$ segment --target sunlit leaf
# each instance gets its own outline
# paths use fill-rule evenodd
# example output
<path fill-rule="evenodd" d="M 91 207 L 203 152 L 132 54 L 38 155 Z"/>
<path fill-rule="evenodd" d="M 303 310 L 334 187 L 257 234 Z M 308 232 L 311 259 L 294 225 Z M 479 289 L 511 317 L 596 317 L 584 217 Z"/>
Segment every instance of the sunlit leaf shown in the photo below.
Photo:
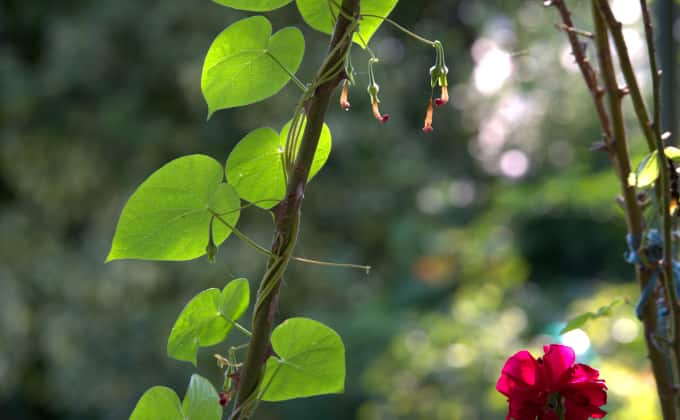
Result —
<path fill-rule="evenodd" d="M 229 282 L 222 292 L 214 288 L 203 291 L 189 301 L 179 316 L 173 327 L 168 341 L 167 350 L 169 356 L 179 360 L 188 361 L 196 365 L 198 348 L 215 345 L 223 341 L 233 327 L 233 323 L 239 319 L 247 309 L 249 302 L 249 285 L 246 279 L 241 278 Z"/>
<path fill-rule="evenodd" d="M 325 394 L 342 393 L 344 389 L 345 375 L 345 352 L 344 345 L 339 335 L 333 330 L 321 323 L 310 319 L 302 318 L 293 318 L 287 320 L 278 326 L 272 333 L 271 341 L 276 357 L 270 357 L 267 361 L 264 377 L 262 382 L 263 392 L 262 399 L 266 401 L 279 401 Z"/>
<path fill-rule="evenodd" d="M 339 10 L 338 5 L 341 2 L 331 2 L 316 0 L 296 0 L 297 7 L 306 23 L 314 29 L 327 34 L 331 34 L 334 29 L 336 19 Z M 384 20 L 392 11 L 398 2 L 398 0 L 361 0 L 361 8 L 362 20 L 360 21 L 359 32 L 362 36 L 355 35 L 353 41 L 364 47 L 364 41 L 368 43 Z"/>
<path fill-rule="evenodd" d="M 146 391 L 139 401 L 130 417 L 131 420 L 220 420 L 222 416 L 222 409 L 219 403 L 219 396 L 210 382 L 199 375 L 192 375 L 188 389 L 182 404 L 174 391 L 168 387 L 157 386 Z"/>
<path fill-rule="evenodd" d="M 657 153 L 655 150 L 643 160 L 638 167 L 634 177 L 629 175 L 629 180 L 628 178 L 629 185 L 641 188 L 646 187 L 653 184 L 659 176 Z"/>
<path fill-rule="evenodd" d="M 218 3 L 235 9 L 259 12 L 275 10 L 284 6 L 292 2 L 292 0 L 212 0 Z"/>
<path fill-rule="evenodd" d="M 237 144 L 229 155 L 226 164 L 226 177 L 230 184 L 234 186 L 240 197 L 262 208 L 271 208 L 284 198 L 286 190 L 286 182 L 283 158 L 286 140 L 291 125 L 289 121 L 283 128 L 280 134 L 270 128 L 262 128 L 252 131 Z M 310 180 L 316 175 L 326 162 L 330 153 L 332 142 L 330 129 L 324 124 L 309 175 Z"/>
<path fill-rule="evenodd" d="M 165 420 L 184 420 L 181 403 L 177 395 L 172 389 L 161 386 L 156 386 L 146 391 L 140 399 L 130 417 L 130 420 L 156 420 L 161 418 Z"/>
<path fill-rule="evenodd" d="M 293 27 L 284 28 L 272 36 L 272 25 L 264 16 L 254 16 L 237 22 L 226 28 L 213 42 L 205 58 L 202 73 L 201 88 L 208 105 L 210 117 L 216 110 L 246 105 L 263 100 L 274 95 L 288 83 L 290 76 L 287 72 L 295 73 L 301 64 L 305 48 L 304 37 L 298 29 Z"/>
<path fill-rule="evenodd" d="M 219 396 L 211 383 L 206 379 L 198 375 L 194 374 L 191 378 L 189 386 L 182 405 L 185 420 L 218 420 L 222 418 L 223 411 L 219 401 Z M 161 417 L 156 418 L 161 419 Z"/>
<path fill-rule="evenodd" d="M 664 150 L 666 157 L 674 161 L 675 162 L 680 162 L 680 148 L 675 147 L 671 146 L 667 146 Z"/>
<path fill-rule="evenodd" d="M 209 227 L 212 211 L 219 213 L 232 227 L 237 223 L 240 213 L 240 200 L 235 190 L 229 185 L 223 182 L 223 168 L 217 161 L 206 155 L 190 155 L 173 160 L 156 171 L 139 186 L 125 206 L 120 217 L 107 261 L 122 259 L 167 260 L 190 260 L 205 254 L 209 236 Z M 215 244 L 220 245 L 232 231 L 221 223 L 214 223 L 213 230 Z"/>

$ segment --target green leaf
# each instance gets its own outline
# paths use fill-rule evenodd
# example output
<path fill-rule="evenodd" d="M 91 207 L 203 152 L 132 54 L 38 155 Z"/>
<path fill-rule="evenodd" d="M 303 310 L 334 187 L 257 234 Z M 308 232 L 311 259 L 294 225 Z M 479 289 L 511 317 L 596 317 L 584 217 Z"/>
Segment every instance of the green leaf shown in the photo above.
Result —
<path fill-rule="evenodd" d="M 240 213 L 240 200 L 235 190 L 229 185 L 222 182 L 224 177 L 222 165 L 207 155 L 190 155 L 173 160 L 155 172 L 140 185 L 126 204 L 120 216 L 107 262 L 119 259 L 136 259 L 178 261 L 194 259 L 205 254 L 208 241 L 211 210 L 223 215 L 223 218 L 233 226 L 237 223 Z M 230 235 L 231 230 L 219 222 L 213 226 L 214 241 L 218 246 Z"/>
<path fill-rule="evenodd" d="M 140 399 L 130 417 L 130 420 L 155 420 L 159 419 L 170 420 L 183 420 L 182 407 L 178 397 L 172 389 L 161 386 L 156 386 L 146 391 Z"/>
<path fill-rule="evenodd" d="M 219 401 L 219 396 L 211 383 L 206 379 L 198 375 L 194 374 L 191 378 L 189 386 L 183 402 L 183 408 L 184 418 L 188 420 L 221 420 L 223 411 Z M 163 417 L 157 417 L 158 420 Z"/>
<path fill-rule="evenodd" d="M 189 301 L 180 314 L 171 331 L 167 347 L 167 352 L 169 356 L 178 360 L 188 361 L 196 365 L 198 348 L 215 345 L 223 341 L 227 336 L 236 321 L 241 317 L 248 307 L 250 296 L 249 285 L 246 279 L 241 278 L 230 281 L 222 292 L 214 288 L 203 291 Z"/>
<path fill-rule="evenodd" d="M 587 312 L 579 315 L 570 320 L 564 328 L 560 331 L 560 335 L 564 334 L 570 331 L 580 328 L 588 322 L 588 321 L 593 320 L 598 318 L 610 316 L 613 309 L 624 301 L 621 299 L 616 299 L 609 304 L 605 306 L 600 307 L 596 312 Z"/>
<path fill-rule="evenodd" d="M 284 6 L 292 2 L 292 0 L 212 0 L 219 4 L 236 9 L 249 11 L 260 12 L 275 10 Z"/>
<path fill-rule="evenodd" d="M 314 29 L 327 34 L 331 34 L 334 29 L 335 23 L 339 8 L 336 3 L 330 3 L 324 0 L 296 0 L 297 7 L 306 23 Z M 399 0 L 361 0 L 361 13 L 363 16 L 359 28 L 360 37 L 356 35 L 354 37 L 354 42 L 365 48 L 364 42 L 368 43 L 379 27 L 383 23 L 383 19 L 372 17 L 367 15 L 386 17 L 390 14 Z"/>
<path fill-rule="evenodd" d="M 657 153 L 655 150 L 641 162 L 634 176 L 631 172 L 629 176 L 628 182 L 630 186 L 635 186 L 639 188 L 647 187 L 653 184 L 659 176 Z"/>
<path fill-rule="evenodd" d="M 234 186 L 240 197 L 262 208 L 268 209 L 274 206 L 284 198 L 286 190 L 286 179 L 283 161 L 286 138 L 290 129 L 291 123 L 290 120 L 283 128 L 280 135 L 270 128 L 261 128 L 253 131 L 246 136 L 234 147 L 226 162 L 226 176 L 229 183 Z M 324 124 L 311 168 L 309 177 L 310 181 L 325 164 L 331 151 L 332 141 L 330 129 Z M 301 129 L 300 138 L 303 134 Z"/>
<path fill-rule="evenodd" d="M 293 27 L 284 28 L 272 36 L 272 25 L 264 16 L 255 16 L 238 21 L 226 28 L 213 42 L 206 56 L 202 73 L 201 88 L 209 109 L 208 118 L 217 110 L 246 105 L 263 100 L 274 95 L 288 83 L 290 76 L 287 71 L 294 74 L 301 64 L 305 48 L 304 37 L 298 29 Z"/>
<path fill-rule="evenodd" d="M 666 157 L 674 161 L 675 162 L 679 162 L 680 160 L 680 149 L 676 147 L 671 146 L 667 146 L 664 150 L 664 155 L 665 153 Z"/>
<path fill-rule="evenodd" d="M 263 382 L 263 394 L 261 399 L 265 401 L 280 401 L 311 396 L 343 392 L 345 379 L 345 351 L 343 343 L 340 337 L 335 331 L 321 323 L 310 319 L 302 318 L 291 318 L 281 324 L 273 331 L 271 339 L 272 346 L 278 358 L 273 356 L 267 360 Z"/>
<path fill-rule="evenodd" d="M 146 391 L 139 401 L 130 417 L 131 420 L 220 420 L 222 416 L 222 409 L 219 403 L 219 396 L 210 382 L 199 375 L 192 375 L 188 389 L 182 404 L 174 391 L 168 387 L 157 386 Z"/>

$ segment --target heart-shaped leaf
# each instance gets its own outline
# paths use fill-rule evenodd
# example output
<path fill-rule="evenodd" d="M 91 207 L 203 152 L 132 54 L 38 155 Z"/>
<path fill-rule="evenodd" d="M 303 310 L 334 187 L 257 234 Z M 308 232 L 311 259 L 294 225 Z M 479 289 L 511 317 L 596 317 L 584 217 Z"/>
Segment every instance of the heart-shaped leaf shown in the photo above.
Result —
<path fill-rule="evenodd" d="M 226 176 L 229 183 L 234 186 L 240 197 L 262 208 L 271 208 L 284 198 L 286 190 L 285 170 L 283 160 L 286 141 L 291 124 L 290 120 L 283 128 L 280 134 L 270 128 L 261 128 L 253 131 L 243 138 L 234 148 L 230 154 L 226 163 Z M 323 166 L 327 160 L 331 150 L 332 142 L 330 129 L 324 124 L 309 175 L 310 181 Z M 299 148 L 301 138 L 304 130 L 300 130 L 300 135 L 297 143 Z"/>
<path fill-rule="evenodd" d="M 368 43 L 379 27 L 383 22 L 383 18 L 388 17 L 398 2 L 398 0 L 361 0 L 361 10 L 362 20 L 360 21 L 359 32 L 362 36 L 354 35 L 354 42 L 365 48 L 364 41 Z M 327 34 L 331 34 L 334 29 L 336 19 L 339 11 L 338 2 L 330 2 L 318 0 L 296 0 L 297 7 L 306 23 L 314 29 Z"/>
<path fill-rule="evenodd" d="M 263 100 L 274 95 L 285 86 L 302 62 L 305 46 L 303 34 L 295 27 L 284 28 L 272 36 L 272 25 L 264 16 L 255 16 L 238 21 L 226 28 L 213 42 L 206 56 L 202 73 L 201 87 L 209 109 L 209 117 L 217 110 L 246 105 Z"/>
<path fill-rule="evenodd" d="M 212 0 L 219 4 L 236 9 L 249 11 L 260 12 L 275 10 L 284 6 L 292 2 L 292 0 Z"/>
<path fill-rule="evenodd" d="M 199 375 L 192 375 L 190 382 L 183 404 L 181 404 L 177 395 L 172 389 L 160 386 L 153 387 L 143 394 L 130 417 L 130 420 L 220 420 L 222 416 L 222 409 L 219 403 L 219 396 L 210 382 Z"/>
<path fill-rule="evenodd" d="M 188 361 L 196 365 L 198 348 L 219 344 L 226 338 L 233 325 L 245 312 L 249 303 L 249 285 L 246 279 L 241 278 L 229 282 L 222 292 L 214 288 L 203 291 L 189 301 L 180 314 L 173 327 L 168 341 L 167 352 L 169 356 L 178 360 Z"/>
<path fill-rule="evenodd" d="M 170 260 L 176 261 L 193 259 L 205 254 L 209 236 L 210 221 L 213 211 L 221 215 L 223 219 L 233 227 L 237 222 L 240 214 L 240 200 L 234 188 L 223 182 L 223 168 L 215 159 L 204 155 L 190 155 L 173 160 L 156 171 L 139 186 L 125 206 L 120 217 L 107 261 L 119 259 Z M 232 231 L 221 223 L 214 223 L 213 234 L 215 244 L 220 245 Z"/>
<path fill-rule="evenodd" d="M 325 394 L 340 393 L 344 392 L 345 372 L 345 352 L 344 345 L 339 335 L 335 331 L 321 323 L 310 319 L 302 318 L 294 318 L 286 320 L 273 331 L 271 338 L 273 349 L 278 357 L 270 357 L 267 361 L 262 385 L 263 389 L 261 399 L 267 401 L 279 401 Z"/>

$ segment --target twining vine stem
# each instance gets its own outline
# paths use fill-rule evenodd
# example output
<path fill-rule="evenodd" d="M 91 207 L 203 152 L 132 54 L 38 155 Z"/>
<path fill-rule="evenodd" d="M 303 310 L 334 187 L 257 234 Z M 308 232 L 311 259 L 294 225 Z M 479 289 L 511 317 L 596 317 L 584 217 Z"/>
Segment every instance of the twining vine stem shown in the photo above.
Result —
<path fill-rule="evenodd" d="M 252 336 L 247 355 L 241 372 L 238 393 L 231 419 L 238 420 L 250 418 L 257 404 L 258 391 L 264 372 L 264 365 L 272 351 L 270 341 L 282 278 L 296 243 L 300 220 L 300 210 L 311 166 L 317 147 L 332 92 L 342 79 L 343 63 L 350 45 L 359 14 L 361 0 L 342 0 L 341 12 L 337 20 L 327 56 L 319 70 L 311 93 L 305 92 L 301 101 L 296 108 L 296 116 L 300 115 L 300 108 L 306 112 L 306 122 L 299 147 L 291 146 L 292 152 L 289 157 L 295 156 L 295 162 L 287 173 L 287 195 L 274 209 L 276 228 L 267 269 L 259 287 L 252 323 Z M 294 132 L 288 139 L 298 140 Z M 298 128 L 291 126 L 291 132 Z"/>

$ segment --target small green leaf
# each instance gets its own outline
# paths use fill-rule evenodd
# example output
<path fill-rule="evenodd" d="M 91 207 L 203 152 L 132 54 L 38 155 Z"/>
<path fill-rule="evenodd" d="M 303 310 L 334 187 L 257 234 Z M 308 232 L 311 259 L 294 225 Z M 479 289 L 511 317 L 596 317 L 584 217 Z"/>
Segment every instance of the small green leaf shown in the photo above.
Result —
<path fill-rule="evenodd" d="M 129 420 L 156 420 L 160 419 L 169 420 L 185 420 L 182 411 L 182 406 L 177 395 L 172 389 L 161 386 L 155 386 L 145 392 L 138 402 Z"/>
<path fill-rule="evenodd" d="M 226 176 L 229 183 L 234 186 L 240 197 L 262 208 L 268 209 L 274 206 L 284 198 L 286 190 L 285 172 L 283 160 L 286 138 L 291 125 L 290 120 L 283 128 L 280 135 L 270 128 L 262 128 L 252 131 L 237 144 L 229 155 L 226 164 Z M 325 164 L 331 151 L 332 141 L 330 129 L 324 124 L 310 172 L 309 179 L 311 180 Z"/>
<path fill-rule="evenodd" d="M 211 210 L 223 215 L 223 218 L 233 226 L 237 223 L 240 213 L 240 200 L 235 190 L 229 185 L 222 182 L 224 177 L 222 165 L 207 155 L 190 155 L 173 160 L 156 171 L 140 185 L 126 204 L 120 216 L 107 262 L 119 259 L 135 259 L 175 261 L 190 260 L 204 255 L 208 242 Z M 224 224 L 216 223 L 213 230 L 215 243 L 219 245 L 232 233 Z"/>
<path fill-rule="evenodd" d="M 241 278 L 230 281 L 222 292 L 213 288 L 203 291 L 189 301 L 180 314 L 171 331 L 167 347 L 167 352 L 169 356 L 178 360 L 188 361 L 196 365 L 198 348 L 214 345 L 224 341 L 236 321 L 243 315 L 249 305 L 249 285 L 246 279 Z"/>
<path fill-rule="evenodd" d="M 146 391 L 139 401 L 130 417 L 131 420 L 220 420 L 222 416 L 222 408 L 219 403 L 219 396 L 210 382 L 199 375 L 192 375 L 184 401 L 180 403 L 179 398 L 173 390 L 167 387 L 157 386 Z"/>
<path fill-rule="evenodd" d="M 667 146 L 664 150 L 664 152 L 666 156 L 667 157 L 675 162 L 676 162 L 680 161 L 680 149 L 676 147 L 671 146 Z"/>
<path fill-rule="evenodd" d="M 206 379 L 198 375 L 194 374 L 191 378 L 189 386 L 183 402 L 183 412 L 186 420 L 221 420 L 223 411 L 219 401 L 219 397 L 213 385 Z M 159 416 L 157 419 L 164 418 Z"/>
<path fill-rule="evenodd" d="M 261 399 L 265 401 L 279 401 L 325 394 L 340 393 L 344 392 L 345 372 L 345 351 L 343 343 L 340 337 L 335 331 L 321 323 L 310 319 L 302 318 L 291 318 L 281 324 L 273 331 L 271 339 L 272 346 L 278 358 L 273 356 L 267 360 L 264 377 L 262 382 L 263 392 Z"/>
<path fill-rule="evenodd" d="M 260 12 L 275 10 L 284 6 L 292 2 L 292 0 L 212 0 L 219 4 L 236 9 L 249 11 Z"/>
<path fill-rule="evenodd" d="M 641 188 L 649 186 L 653 184 L 659 176 L 657 153 L 658 152 L 654 151 L 646 157 L 639 165 L 634 178 L 629 175 L 629 180 L 628 178 L 629 185 Z"/>
<path fill-rule="evenodd" d="M 571 319 L 564 328 L 560 332 L 560 336 L 570 331 L 580 328 L 588 322 L 588 321 L 593 320 L 598 318 L 610 316 L 613 309 L 624 301 L 621 299 L 616 299 L 609 304 L 605 306 L 600 307 L 596 312 L 587 312 L 579 315 Z"/>
<path fill-rule="evenodd" d="M 287 71 L 293 74 L 298 70 L 304 54 L 305 44 L 303 35 L 297 28 L 291 27 L 284 28 L 272 36 L 272 25 L 264 16 L 255 16 L 238 21 L 226 28 L 213 42 L 206 56 L 202 73 L 201 88 L 209 109 L 209 117 L 217 110 L 246 105 L 263 100 L 274 95 L 288 83 L 290 76 Z"/>
<path fill-rule="evenodd" d="M 318 0 L 296 0 L 297 7 L 306 23 L 314 29 L 327 34 L 331 34 L 334 29 L 336 19 L 339 10 L 338 6 L 339 2 L 330 2 Z M 354 42 L 365 48 L 364 42 L 368 43 L 383 21 L 380 17 L 387 17 L 392 11 L 399 0 L 361 0 L 361 7 L 362 20 L 360 22 L 359 31 L 361 37 L 354 35 Z M 372 16 L 378 16 L 378 18 Z"/>

